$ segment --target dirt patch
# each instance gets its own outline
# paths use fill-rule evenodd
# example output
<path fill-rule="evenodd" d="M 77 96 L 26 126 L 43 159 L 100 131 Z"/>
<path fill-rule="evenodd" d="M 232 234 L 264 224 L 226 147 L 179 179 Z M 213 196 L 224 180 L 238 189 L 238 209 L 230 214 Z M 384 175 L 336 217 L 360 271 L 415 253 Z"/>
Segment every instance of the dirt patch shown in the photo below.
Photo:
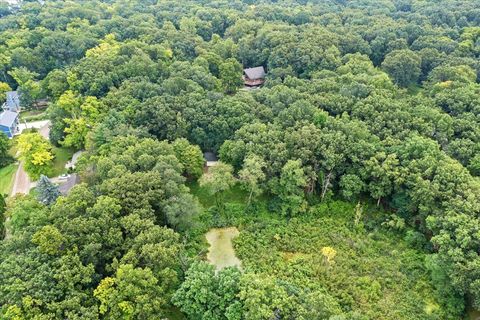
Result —
<path fill-rule="evenodd" d="M 208 261 L 215 266 L 217 271 L 222 269 L 226 267 L 233 266 L 241 267 L 241 261 L 236 257 L 233 246 L 232 241 L 234 237 L 238 236 L 239 232 L 237 228 L 233 227 L 228 228 L 219 228 L 211 229 L 206 235 L 207 240 L 210 245 L 209 250 L 207 256 Z"/>

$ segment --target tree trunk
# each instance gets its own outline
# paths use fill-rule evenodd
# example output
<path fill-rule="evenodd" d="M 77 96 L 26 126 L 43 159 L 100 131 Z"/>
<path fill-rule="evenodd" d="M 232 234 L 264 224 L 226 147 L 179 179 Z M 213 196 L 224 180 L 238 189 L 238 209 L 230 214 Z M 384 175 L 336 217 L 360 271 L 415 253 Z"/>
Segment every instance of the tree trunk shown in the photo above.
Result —
<path fill-rule="evenodd" d="M 381 197 L 379 197 L 377 201 L 377 208 L 379 206 L 381 201 Z"/>
<path fill-rule="evenodd" d="M 247 202 L 247 208 L 250 206 L 253 193 L 253 188 L 252 188 L 249 194 L 249 196 Z"/>
<path fill-rule="evenodd" d="M 323 201 L 329 185 L 330 185 L 330 181 L 332 173 L 332 171 L 330 171 L 326 176 L 323 183 L 322 188 L 321 200 Z"/>

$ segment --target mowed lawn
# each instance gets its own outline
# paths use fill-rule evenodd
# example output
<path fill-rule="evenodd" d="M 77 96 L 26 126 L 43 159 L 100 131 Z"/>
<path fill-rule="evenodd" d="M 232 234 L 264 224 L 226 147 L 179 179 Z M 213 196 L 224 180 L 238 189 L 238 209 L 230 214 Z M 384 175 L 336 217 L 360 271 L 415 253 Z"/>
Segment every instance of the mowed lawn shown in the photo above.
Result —
<path fill-rule="evenodd" d="M 67 170 L 65 167 L 66 163 L 70 160 L 71 160 L 73 153 L 74 155 L 74 151 L 73 149 L 65 148 L 53 147 L 53 151 L 55 158 L 54 157 L 53 169 L 50 176 L 55 177 L 67 172 Z"/>
<path fill-rule="evenodd" d="M 1 169 L 0 170 L 0 194 L 10 194 L 13 184 L 15 173 L 17 169 L 18 165 L 16 164 L 11 164 Z"/>

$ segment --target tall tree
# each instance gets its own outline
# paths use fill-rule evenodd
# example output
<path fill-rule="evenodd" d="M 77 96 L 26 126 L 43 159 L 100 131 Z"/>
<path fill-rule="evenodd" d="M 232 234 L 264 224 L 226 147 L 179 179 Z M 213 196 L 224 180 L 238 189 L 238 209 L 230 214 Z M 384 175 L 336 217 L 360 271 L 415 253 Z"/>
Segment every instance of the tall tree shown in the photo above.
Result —
<path fill-rule="evenodd" d="M 266 166 L 266 164 L 263 159 L 255 155 L 250 155 L 245 158 L 242 170 L 239 171 L 239 180 L 242 186 L 248 193 L 247 206 L 250 206 L 252 202 L 262 193 L 261 183 L 265 182 L 266 176 L 263 171 Z"/>
<path fill-rule="evenodd" d="M 280 174 L 280 177 L 274 185 L 274 191 L 278 196 L 281 202 L 281 208 L 282 214 L 291 217 L 296 216 L 297 214 L 305 212 L 307 208 L 307 204 L 305 198 L 304 190 L 307 184 L 306 176 L 299 160 L 289 160 L 283 167 Z"/>
<path fill-rule="evenodd" d="M 40 175 L 40 178 L 37 184 L 37 185 L 36 189 L 38 193 L 37 197 L 40 202 L 46 205 L 50 205 L 54 203 L 60 195 L 60 193 L 58 187 L 50 181 L 50 179 L 44 175 Z"/>
<path fill-rule="evenodd" d="M 207 172 L 200 178 L 199 182 L 201 187 L 207 188 L 209 194 L 215 198 L 215 202 L 217 207 L 222 214 L 225 208 L 224 197 L 225 192 L 229 190 L 237 181 L 233 175 L 233 166 L 220 162 L 214 166 L 209 168 Z"/>
<path fill-rule="evenodd" d="M 9 153 L 10 145 L 10 141 L 6 135 L 2 132 L 0 134 L 0 168 L 2 168 L 8 165 L 14 161 L 14 159 Z"/>
<path fill-rule="evenodd" d="M 18 150 L 20 153 L 20 157 L 24 162 L 24 167 L 31 179 L 38 179 L 41 174 L 48 174 L 51 169 L 52 161 L 54 158 L 52 151 L 52 147 L 48 141 L 37 132 L 23 133 L 18 139 Z"/>
<path fill-rule="evenodd" d="M 382 68 L 393 78 L 394 82 L 400 86 L 405 87 L 411 84 L 415 84 L 420 76 L 421 70 L 421 59 L 418 54 L 410 50 L 406 49 L 400 50 L 395 50 L 386 55 L 385 59 L 382 64 Z"/>
<path fill-rule="evenodd" d="M 224 87 L 225 93 L 232 93 L 236 92 L 243 82 L 242 77 L 242 67 L 240 63 L 234 58 L 230 58 L 221 63 L 219 68 L 220 72 L 220 78 Z"/>

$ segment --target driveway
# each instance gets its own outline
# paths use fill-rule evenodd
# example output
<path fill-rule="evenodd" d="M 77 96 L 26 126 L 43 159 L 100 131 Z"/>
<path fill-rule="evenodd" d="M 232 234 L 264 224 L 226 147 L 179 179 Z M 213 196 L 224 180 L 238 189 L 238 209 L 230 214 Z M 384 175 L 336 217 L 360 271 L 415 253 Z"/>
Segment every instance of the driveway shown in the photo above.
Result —
<path fill-rule="evenodd" d="M 46 139 L 50 138 L 48 136 L 50 128 L 50 121 L 48 120 L 43 120 L 41 121 L 37 121 L 25 123 L 21 123 L 18 125 L 19 131 L 18 129 L 17 135 L 21 134 L 25 129 L 30 129 L 34 128 L 38 130 L 40 134 L 46 138 Z"/>
<path fill-rule="evenodd" d="M 11 192 L 11 196 L 13 196 L 17 194 L 28 194 L 31 188 L 31 183 L 30 179 L 25 171 L 23 167 L 24 165 L 23 161 L 21 161 L 19 165 L 15 175 L 14 182 Z"/>

